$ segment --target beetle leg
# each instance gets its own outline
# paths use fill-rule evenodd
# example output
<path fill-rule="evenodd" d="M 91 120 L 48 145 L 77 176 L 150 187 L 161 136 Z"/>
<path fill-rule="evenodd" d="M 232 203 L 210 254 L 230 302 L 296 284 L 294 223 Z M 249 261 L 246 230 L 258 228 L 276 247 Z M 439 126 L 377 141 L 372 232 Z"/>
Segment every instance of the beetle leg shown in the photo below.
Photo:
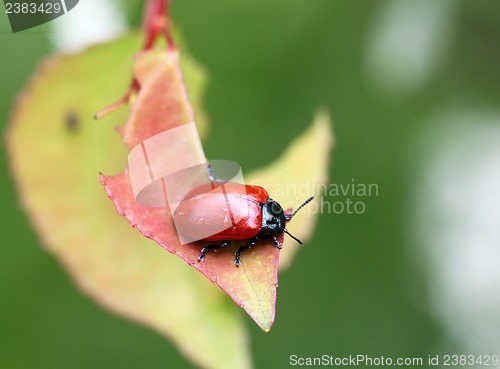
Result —
<path fill-rule="evenodd" d="M 224 242 L 220 245 L 208 245 L 201 250 L 201 254 L 198 257 L 198 261 L 203 261 L 205 258 L 205 254 L 206 254 L 208 250 L 218 249 L 220 248 L 224 248 L 229 245 L 231 241 L 222 241 Z"/>
<path fill-rule="evenodd" d="M 235 258 L 234 262 L 236 266 L 239 266 L 241 262 L 240 256 L 241 252 L 247 249 L 249 249 L 256 244 L 257 241 L 254 239 L 249 241 L 251 242 L 247 245 L 239 247 L 235 254 Z"/>
<path fill-rule="evenodd" d="M 275 247 L 279 249 L 283 249 L 282 248 L 279 243 L 277 239 L 275 238 L 277 237 L 271 236 L 271 238 Z"/>

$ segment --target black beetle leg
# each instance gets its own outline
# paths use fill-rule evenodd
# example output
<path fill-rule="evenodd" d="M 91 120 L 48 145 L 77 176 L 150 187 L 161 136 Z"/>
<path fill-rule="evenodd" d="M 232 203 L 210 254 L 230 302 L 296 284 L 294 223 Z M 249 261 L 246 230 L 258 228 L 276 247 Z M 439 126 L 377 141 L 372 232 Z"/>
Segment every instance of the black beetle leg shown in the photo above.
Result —
<path fill-rule="evenodd" d="M 252 239 L 248 245 L 243 246 L 239 247 L 235 254 L 234 253 L 235 257 L 234 262 L 236 266 L 239 266 L 241 262 L 240 256 L 241 252 L 247 249 L 249 249 L 256 244 L 257 240 L 253 239 Z"/>
<path fill-rule="evenodd" d="M 278 240 L 275 238 L 277 237 L 271 236 L 271 238 L 275 247 L 279 249 L 283 249 L 282 248 L 279 244 Z"/>
<path fill-rule="evenodd" d="M 201 254 L 198 257 L 198 261 L 203 261 L 205 258 L 205 254 L 206 254 L 208 250 L 218 249 L 220 248 L 224 248 L 229 245 L 231 241 L 222 241 L 224 242 L 220 245 L 208 245 L 201 250 Z"/>

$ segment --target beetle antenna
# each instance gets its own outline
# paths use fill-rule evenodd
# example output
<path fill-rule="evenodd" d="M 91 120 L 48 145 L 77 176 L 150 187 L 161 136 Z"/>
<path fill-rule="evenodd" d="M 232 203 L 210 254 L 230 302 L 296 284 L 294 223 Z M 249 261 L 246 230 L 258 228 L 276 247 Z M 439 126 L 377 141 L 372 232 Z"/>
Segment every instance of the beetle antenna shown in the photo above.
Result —
<path fill-rule="evenodd" d="M 302 241 L 296 237 L 292 235 L 292 234 L 288 232 L 286 228 L 285 227 L 284 232 L 287 234 L 293 239 L 301 245 L 303 245 Z"/>
<path fill-rule="evenodd" d="M 312 196 L 309 198 L 301 205 L 290 215 L 289 216 L 285 216 L 286 220 L 290 220 L 299 210 L 309 203 L 314 199 L 314 196 Z"/>

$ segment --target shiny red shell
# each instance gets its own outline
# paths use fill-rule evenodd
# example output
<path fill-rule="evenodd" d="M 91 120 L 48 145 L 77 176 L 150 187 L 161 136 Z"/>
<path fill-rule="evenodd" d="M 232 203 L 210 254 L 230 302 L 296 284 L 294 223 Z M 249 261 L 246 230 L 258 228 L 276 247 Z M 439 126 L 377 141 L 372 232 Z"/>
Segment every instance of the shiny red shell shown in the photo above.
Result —
<path fill-rule="evenodd" d="M 255 237 L 259 232 L 262 226 L 262 204 L 268 200 L 269 196 L 266 190 L 262 187 L 246 185 L 231 182 L 203 185 L 189 192 L 180 202 L 174 214 L 174 219 L 177 230 L 184 236 L 193 240 L 217 241 L 234 240 L 246 240 Z"/>

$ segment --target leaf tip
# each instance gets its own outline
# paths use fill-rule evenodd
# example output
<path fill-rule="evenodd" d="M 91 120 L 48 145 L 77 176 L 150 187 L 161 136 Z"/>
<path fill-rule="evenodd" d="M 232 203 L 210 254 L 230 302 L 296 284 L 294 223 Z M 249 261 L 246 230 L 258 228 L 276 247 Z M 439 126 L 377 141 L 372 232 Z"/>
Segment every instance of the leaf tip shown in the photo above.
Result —
<path fill-rule="evenodd" d="M 319 106 L 316 110 L 314 116 L 313 124 L 315 129 L 322 132 L 323 137 L 327 140 L 329 149 L 330 148 L 334 147 L 335 143 L 335 137 L 333 133 L 332 124 L 332 120 L 331 115 L 329 109 L 325 106 Z"/>

